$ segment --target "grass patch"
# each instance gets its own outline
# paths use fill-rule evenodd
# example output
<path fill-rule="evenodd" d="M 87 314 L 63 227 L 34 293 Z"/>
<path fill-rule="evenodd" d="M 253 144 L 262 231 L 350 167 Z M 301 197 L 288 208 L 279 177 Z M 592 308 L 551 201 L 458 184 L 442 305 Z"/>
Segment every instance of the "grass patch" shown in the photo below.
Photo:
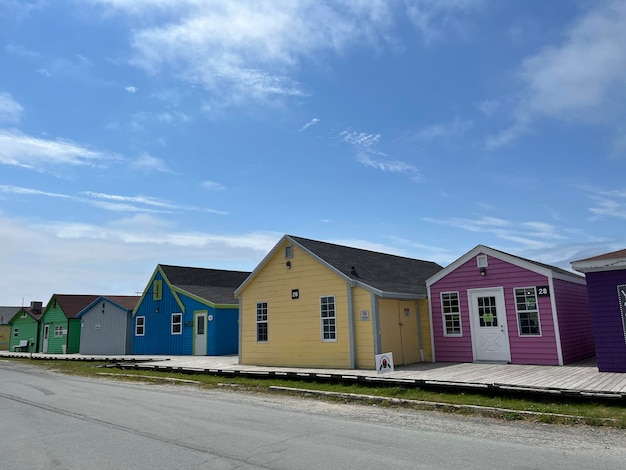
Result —
<path fill-rule="evenodd" d="M 36 360 L 25 358 L 13 358 L 9 360 L 24 363 L 62 373 L 72 375 L 134 381 L 162 382 L 166 378 L 170 384 L 188 385 L 191 380 L 198 386 L 208 388 L 228 386 L 235 390 L 240 389 L 268 393 L 286 393 L 307 396 L 312 395 L 294 389 L 318 391 L 326 395 L 315 394 L 315 398 L 346 402 L 356 401 L 379 406 L 399 406 L 417 409 L 429 409 L 461 414 L 483 414 L 507 421 L 524 420 L 552 424 L 584 424 L 592 426 L 610 426 L 626 428 L 626 403 L 618 400 L 613 401 L 585 400 L 566 397 L 505 395 L 497 394 L 453 391 L 449 389 L 438 390 L 396 386 L 369 386 L 365 384 L 346 383 L 327 381 L 310 381 L 275 378 L 255 378 L 236 376 L 220 376 L 202 373 L 192 374 L 173 371 L 123 369 L 114 368 L 111 363 L 92 361 Z M 276 391 L 273 387 L 293 389 Z"/>

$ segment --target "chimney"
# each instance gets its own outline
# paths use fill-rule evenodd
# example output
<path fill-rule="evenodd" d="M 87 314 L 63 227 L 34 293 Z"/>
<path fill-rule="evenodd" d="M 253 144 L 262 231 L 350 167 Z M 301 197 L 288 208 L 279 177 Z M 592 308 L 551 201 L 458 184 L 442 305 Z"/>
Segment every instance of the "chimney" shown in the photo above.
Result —
<path fill-rule="evenodd" d="M 40 301 L 31 301 L 30 311 L 35 314 L 40 314 L 42 311 L 42 302 Z"/>

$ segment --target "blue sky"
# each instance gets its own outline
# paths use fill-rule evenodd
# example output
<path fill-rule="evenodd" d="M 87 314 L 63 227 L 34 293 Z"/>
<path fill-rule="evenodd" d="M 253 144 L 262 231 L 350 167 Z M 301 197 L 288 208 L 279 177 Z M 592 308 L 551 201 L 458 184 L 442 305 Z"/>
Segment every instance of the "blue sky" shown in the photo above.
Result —
<path fill-rule="evenodd" d="M 143 290 L 157 263 L 252 271 L 284 233 L 448 264 L 479 244 L 565 268 L 574 260 L 626 247 L 626 1 L 556 0 L 351 0 L 247 1 L 175 0 L 0 0 L 0 257 L 4 274 L 0 289 L 1 306 L 48 300 L 53 293 L 130 294 Z"/>

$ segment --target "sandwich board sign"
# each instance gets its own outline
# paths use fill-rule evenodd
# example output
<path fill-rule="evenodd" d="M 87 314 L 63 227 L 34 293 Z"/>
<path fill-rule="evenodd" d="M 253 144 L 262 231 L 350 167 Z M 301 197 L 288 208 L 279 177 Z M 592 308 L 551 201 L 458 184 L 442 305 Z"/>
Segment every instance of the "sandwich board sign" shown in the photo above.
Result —
<path fill-rule="evenodd" d="M 375 357 L 376 369 L 378 374 L 388 373 L 394 371 L 393 359 L 393 355 L 390 351 L 389 353 L 377 354 Z"/>

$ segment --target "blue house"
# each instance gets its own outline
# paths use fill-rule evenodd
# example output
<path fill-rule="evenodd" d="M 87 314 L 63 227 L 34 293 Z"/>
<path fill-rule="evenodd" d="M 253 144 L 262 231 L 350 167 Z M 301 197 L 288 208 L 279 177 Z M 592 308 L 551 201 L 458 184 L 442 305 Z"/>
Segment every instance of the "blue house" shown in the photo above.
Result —
<path fill-rule="evenodd" d="M 234 290 L 249 276 L 250 272 L 233 271 L 164 265 L 158 264 L 133 312 L 133 333 L 132 350 L 133 354 L 190 355 L 229 355 L 238 353 L 238 327 L 239 305 L 234 296 Z"/>

